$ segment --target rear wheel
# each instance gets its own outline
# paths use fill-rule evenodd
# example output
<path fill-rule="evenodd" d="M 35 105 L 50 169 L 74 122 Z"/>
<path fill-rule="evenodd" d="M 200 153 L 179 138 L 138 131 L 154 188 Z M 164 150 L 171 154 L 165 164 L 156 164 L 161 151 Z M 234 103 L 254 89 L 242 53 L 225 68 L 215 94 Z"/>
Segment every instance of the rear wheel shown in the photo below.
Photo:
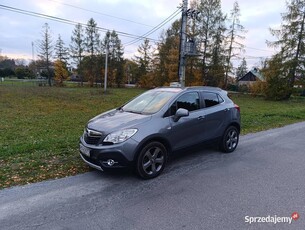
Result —
<path fill-rule="evenodd" d="M 163 144 L 159 142 L 151 142 L 144 146 L 139 155 L 137 159 L 136 166 L 136 170 L 140 177 L 144 178 L 145 179 L 150 179 L 156 177 L 161 174 L 165 166 L 167 155 L 167 151 Z"/>
<path fill-rule="evenodd" d="M 239 132 L 237 128 L 233 126 L 229 126 L 225 131 L 220 142 L 220 148 L 223 152 L 228 153 L 233 152 L 236 148 L 238 144 L 239 140 Z"/>

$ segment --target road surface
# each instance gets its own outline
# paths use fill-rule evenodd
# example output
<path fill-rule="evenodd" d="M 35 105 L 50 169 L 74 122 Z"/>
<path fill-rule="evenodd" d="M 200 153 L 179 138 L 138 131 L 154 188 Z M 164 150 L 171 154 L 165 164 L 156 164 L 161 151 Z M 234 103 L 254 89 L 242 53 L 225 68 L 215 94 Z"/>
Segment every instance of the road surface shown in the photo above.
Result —
<path fill-rule="evenodd" d="M 1 190 L 0 195 L 0 230 L 21 229 L 73 230 L 82 229 L 207 229 L 305 229 L 305 121 L 277 129 L 241 136 L 239 145 L 235 152 L 228 154 L 222 154 L 213 149 L 199 150 L 191 150 L 171 160 L 161 176 L 153 180 L 143 181 L 127 171 L 108 173 L 99 172 L 95 171 L 71 177 Z M 275 224 L 273 220 L 283 221 Z M 294 213 L 294 219 L 289 218 Z M 282 223 L 286 220 L 292 223 Z"/>

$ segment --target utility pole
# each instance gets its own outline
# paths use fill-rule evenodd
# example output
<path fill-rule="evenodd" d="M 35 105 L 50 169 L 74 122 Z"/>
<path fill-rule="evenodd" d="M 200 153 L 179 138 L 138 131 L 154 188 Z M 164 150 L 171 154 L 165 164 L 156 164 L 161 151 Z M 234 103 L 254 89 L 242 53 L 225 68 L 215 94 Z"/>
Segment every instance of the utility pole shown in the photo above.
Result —
<path fill-rule="evenodd" d="M 180 34 L 180 39 L 179 58 L 179 69 L 178 73 L 179 77 L 179 80 L 181 87 L 185 87 L 185 76 L 186 54 L 185 50 L 186 40 L 186 36 L 187 18 L 187 12 L 188 0 L 183 0 L 182 13 L 181 27 Z"/>
<path fill-rule="evenodd" d="M 32 61 L 34 61 L 34 42 L 32 41 L 31 45 L 32 43 Z"/>
<path fill-rule="evenodd" d="M 107 78 L 108 66 L 108 62 L 109 46 L 109 42 L 107 39 L 106 44 L 106 51 L 105 64 L 105 68 L 104 83 L 104 93 L 106 93 L 107 87 Z"/>

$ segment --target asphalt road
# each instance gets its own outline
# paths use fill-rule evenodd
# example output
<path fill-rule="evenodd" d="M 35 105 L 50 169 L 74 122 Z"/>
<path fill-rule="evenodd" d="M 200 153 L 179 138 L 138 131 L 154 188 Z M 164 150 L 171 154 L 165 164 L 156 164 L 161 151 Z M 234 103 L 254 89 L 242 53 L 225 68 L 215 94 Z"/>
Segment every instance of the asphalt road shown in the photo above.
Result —
<path fill-rule="evenodd" d="M 305 122 L 280 128 L 240 137 L 240 144 L 235 152 L 230 154 L 222 154 L 212 149 L 197 151 L 193 150 L 171 160 L 163 174 L 154 180 L 144 181 L 127 172 L 104 173 L 95 171 L 72 177 L 6 189 L 0 191 L 0 229 L 52 229 L 61 230 L 94 229 L 207 229 L 305 229 Z M 293 212 L 298 212 L 300 218 L 289 223 L 249 223 L 250 218 L 259 217 L 256 221 L 269 221 L 275 218 L 279 221 L 292 216 Z"/>

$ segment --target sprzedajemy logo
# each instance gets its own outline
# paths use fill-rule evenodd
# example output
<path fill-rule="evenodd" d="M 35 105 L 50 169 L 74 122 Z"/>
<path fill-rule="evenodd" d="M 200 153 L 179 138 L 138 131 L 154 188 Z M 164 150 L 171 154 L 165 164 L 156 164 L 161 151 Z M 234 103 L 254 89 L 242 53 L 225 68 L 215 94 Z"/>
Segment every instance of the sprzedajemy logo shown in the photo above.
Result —
<path fill-rule="evenodd" d="M 245 223 L 251 224 L 256 223 L 271 223 L 275 224 L 282 223 L 286 223 L 291 224 L 293 219 L 295 221 L 299 219 L 300 216 L 299 216 L 298 212 L 293 212 L 291 216 L 290 217 L 286 217 L 274 215 L 262 216 L 245 216 Z"/>

